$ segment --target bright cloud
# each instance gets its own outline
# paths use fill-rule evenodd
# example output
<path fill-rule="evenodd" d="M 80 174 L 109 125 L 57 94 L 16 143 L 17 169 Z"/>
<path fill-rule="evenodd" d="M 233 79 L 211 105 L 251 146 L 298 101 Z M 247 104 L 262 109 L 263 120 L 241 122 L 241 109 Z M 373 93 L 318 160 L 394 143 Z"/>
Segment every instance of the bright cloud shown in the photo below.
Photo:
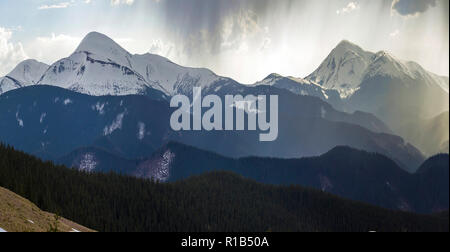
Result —
<path fill-rule="evenodd" d="M 165 42 L 160 39 L 155 39 L 151 42 L 149 52 L 153 54 L 157 54 L 166 57 L 171 58 L 172 54 L 174 51 L 175 46 L 173 43 L 169 42 Z"/>
<path fill-rule="evenodd" d="M 11 71 L 18 63 L 28 58 L 25 52 L 21 43 L 15 43 L 10 40 L 13 34 L 11 30 L 4 28 L 0 27 L 0 76 L 4 75 Z"/>
<path fill-rule="evenodd" d="M 71 2 L 61 2 L 63 3 L 59 3 L 51 5 L 43 5 L 38 7 L 39 10 L 56 9 L 60 9 L 69 7 L 71 4 Z"/>
<path fill-rule="evenodd" d="M 130 5 L 132 5 L 134 2 L 134 0 L 111 0 L 111 5 L 115 6 L 123 4 Z"/>
<path fill-rule="evenodd" d="M 400 32 L 398 29 L 389 34 L 391 38 L 392 37 L 393 38 L 398 36 L 400 33 Z"/>
<path fill-rule="evenodd" d="M 53 33 L 49 36 L 42 36 L 35 38 L 33 42 L 28 44 L 28 47 L 25 47 L 25 49 L 29 54 L 30 57 L 38 59 L 44 63 L 51 64 L 58 60 L 62 57 L 66 57 L 73 53 L 82 39 L 81 37 L 75 37 L 70 35 L 62 34 L 55 34 Z"/>
<path fill-rule="evenodd" d="M 359 9 L 360 7 L 358 3 L 359 2 L 351 2 L 349 3 L 343 8 L 336 11 L 336 12 L 338 15 L 343 14 L 349 13 Z"/>

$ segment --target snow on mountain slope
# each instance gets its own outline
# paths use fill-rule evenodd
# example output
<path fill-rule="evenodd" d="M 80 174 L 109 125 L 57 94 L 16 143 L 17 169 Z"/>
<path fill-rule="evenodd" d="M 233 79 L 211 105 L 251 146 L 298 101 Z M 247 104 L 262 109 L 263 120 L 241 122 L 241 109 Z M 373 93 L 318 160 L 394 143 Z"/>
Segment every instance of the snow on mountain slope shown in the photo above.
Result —
<path fill-rule="evenodd" d="M 317 97 L 333 106 L 335 108 L 339 110 L 345 111 L 344 105 L 339 93 L 333 89 L 327 89 L 313 82 L 304 79 L 291 77 L 285 77 L 275 73 L 270 75 L 263 80 L 254 84 L 253 86 L 270 86 L 281 89 L 284 89 L 298 95 L 308 96 L 312 96 Z"/>
<path fill-rule="evenodd" d="M 137 70 L 147 81 L 157 83 L 164 89 L 167 95 L 172 95 L 180 93 L 187 93 L 192 91 L 192 87 L 197 86 L 205 88 L 210 86 L 215 82 L 224 79 L 224 78 L 218 76 L 210 70 L 202 68 L 189 68 L 180 66 L 161 56 L 152 54 L 145 54 L 143 55 L 134 55 L 132 61 L 133 69 Z"/>
<path fill-rule="evenodd" d="M 360 47 L 348 41 L 344 40 L 337 45 L 318 68 L 318 69 L 308 76 L 306 80 L 317 83 L 327 89 L 333 89 L 338 91 L 343 99 L 351 96 L 360 89 L 361 83 L 366 79 L 377 77 L 384 77 L 413 80 L 418 80 L 428 86 L 438 86 L 447 93 L 449 89 L 448 78 L 438 76 L 425 70 L 418 64 L 414 62 L 407 62 L 398 59 L 383 50 L 377 53 L 367 52 Z M 407 84 L 410 82 L 406 81 L 402 84 Z"/>
<path fill-rule="evenodd" d="M 154 86 L 147 82 L 138 74 L 130 68 L 105 59 L 89 52 L 76 52 L 69 57 L 54 63 L 42 77 L 38 84 L 48 85 L 52 85 L 68 89 L 74 91 L 91 95 L 99 96 L 106 95 L 121 95 L 140 94 L 144 93 L 147 88 Z"/>
<path fill-rule="evenodd" d="M 67 58 L 59 60 L 51 66 L 43 75 L 38 84 L 57 86 L 78 92 L 96 96 L 107 95 L 119 95 L 142 94 L 149 88 L 163 91 L 157 84 L 148 82 L 137 72 L 132 67 L 131 60 L 132 56 L 124 49 L 112 40 L 104 35 L 94 32 L 87 35 L 73 54 Z"/>
<path fill-rule="evenodd" d="M 435 74 L 430 73 L 430 74 L 441 88 L 448 93 L 449 93 L 449 77 L 441 76 L 439 76 Z"/>
<path fill-rule="evenodd" d="M 276 85 L 279 80 L 288 79 L 302 85 L 315 86 L 321 88 L 321 86 L 304 79 L 292 77 L 286 77 L 276 73 L 272 73 L 263 80 L 253 85 L 263 85 L 272 86 Z"/>
<path fill-rule="evenodd" d="M 377 76 L 388 76 L 393 78 L 404 79 L 420 80 L 420 83 L 426 85 L 430 87 L 439 87 L 448 94 L 449 90 L 449 86 L 448 77 L 442 77 L 427 71 L 421 67 L 418 63 L 410 61 L 403 61 L 397 58 L 386 52 L 382 51 L 375 54 L 372 58 L 372 62 L 367 69 L 365 74 L 365 78 L 371 78 Z"/>
<path fill-rule="evenodd" d="M 7 76 L 12 78 L 18 81 L 24 85 L 32 85 L 37 83 L 43 74 L 48 68 L 49 66 L 46 64 L 37 61 L 32 59 L 30 59 L 22 62 L 17 65 L 12 72 L 10 72 Z"/>
<path fill-rule="evenodd" d="M 306 78 L 306 80 L 320 84 L 323 88 L 337 90 L 343 98 L 350 96 L 357 90 L 364 76 L 366 70 L 370 63 L 374 53 L 367 52 L 358 46 L 348 41 L 345 40 L 338 44 L 338 45 L 323 62 L 319 67 L 319 68 Z"/>
<path fill-rule="evenodd" d="M 179 93 L 183 93 L 195 86 L 200 86 L 205 87 L 222 78 L 207 69 L 199 69 L 182 67 L 160 56 L 151 54 L 137 55 L 131 54 L 107 36 L 96 32 L 92 32 L 87 35 L 72 55 L 53 64 L 40 80 L 39 84 L 53 85 L 79 92 L 92 95 L 118 95 L 141 94 L 150 88 L 160 91 L 169 96 Z"/>
<path fill-rule="evenodd" d="M 108 62 L 113 62 L 129 68 L 132 68 L 130 60 L 131 60 L 132 56 L 131 54 L 106 35 L 96 32 L 92 32 L 87 34 L 75 51 L 75 53 L 80 52 L 88 52 L 92 54 L 96 55 L 97 59 Z"/>
<path fill-rule="evenodd" d="M 373 114 L 382 120 L 400 136 L 406 137 L 409 133 L 402 130 L 404 123 L 416 122 L 428 118 L 434 117 L 445 111 L 448 111 L 449 97 L 449 84 L 448 77 L 441 77 L 427 71 L 417 63 L 398 59 L 394 56 L 384 51 L 374 53 L 365 51 L 358 46 L 343 40 L 329 55 L 316 71 L 309 75 L 306 80 L 318 84 L 327 90 L 336 90 L 339 94 L 345 112 L 362 111 Z M 422 146 L 423 143 L 416 143 Z"/>
<path fill-rule="evenodd" d="M 279 88 L 286 89 L 296 94 L 301 95 L 306 95 L 318 97 L 326 101 L 329 97 L 326 90 L 317 84 L 304 79 L 297 78 L 291 77 L 285 77 L 275 73 L 268 76 L 263 80 L 254 84 L 255 86 L 262 85 L 271 86 Z"/>
<path fill-rule="evenodd" d="M 22 87 L 22 86 L 20 83 L 13 79 L 9 77 L 5 76 L 0 78 L 0 95 L 11 90 L 16 89 Z"/>
<path fill-rule="evenodd" d="M 1 94 L 14 89 L 30 85 L 36 84 L 39 80 L 43 73 L 47 70 L 49 66 L 43 63 L 39 62 L 35 60 L 25 60 L 20 63 L 8 74 L 4 77 L 0 78 L 0 94 Z"/>
<path fill-rule="evenodd" d="M 385 51 L 381 51 L 373 55 L 371 59 L 371 63 L 368 67 L 365 72 L 365 78 L 369 78 L 377 76 L 385 76 L 402 79 L 406 78 L 415 79 L 419 79 L 425 81 L 425 85 L 429 85 L 434 82 L 439 83 L 441 82 L 440 78 L 437 76 L 424 70 L 420 65 L 414 62 L 409 62 L 398 59 L 394 56 Z"/>

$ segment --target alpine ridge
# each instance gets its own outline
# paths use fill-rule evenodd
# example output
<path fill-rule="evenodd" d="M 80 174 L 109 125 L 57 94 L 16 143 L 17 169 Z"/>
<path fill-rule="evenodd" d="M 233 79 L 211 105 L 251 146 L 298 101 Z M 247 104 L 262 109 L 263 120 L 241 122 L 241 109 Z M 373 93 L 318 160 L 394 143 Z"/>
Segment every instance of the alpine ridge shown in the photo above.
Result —
<path fill-rule="evenodd" d="M 169 96 L 179 93 L 187 92 L 195 86 L 207 87 L 221 78 L 209 70 L 182 67 L 161 56 L 151 54 L 133 55 L 127 51 L 107 36 L 96 32 L 91 32 L 85 37 L 72 55 L 53 64 L 42 77 L 38 84 L 53 85 L 82 93 L 99 96 L 104 95 L 119 95 L 142 94 L 148 91 L 148 89 L 153 89 Z"/>
<path fill-rule="evenodd" d="M 414 62 L 401 60 L 386 51 L 380 51 L 376 53 L 367 51 L 349 41 L 345 40 L 338 44 L 316 70 L 305 78 L 284 77 L 276 74 L 271 75 L 255 85 L 268 85 L 287 90 L 300 95 L 308 95 L 320 98 L 339 110 L 348 112 L 363 111 L 374 115 L 382 120 L 396 134 L 410 141 L 422 151 L 428 155 L 433 155 L 447 149 L 448 137 L 445 133 L 449 128 L 448 120 L 441 120 L 439 125 L 434 126 L 439 132 L 428 130 L 433 127 L 425 127 L 422 139 L 411 139 L 415 132 L 421 132 L 422 128 L 411 129 L 417 124 L 422 125 L 444 113 L 448 113 L 449 101 L 449 78 L 433 74 Z M 444 137 L 438 139 L 434 137 L 432 142 L 427 139 L 428 135 L 439 135 Z"/>
<path fill-rule="evenodd" d="M 11 90 L 31 85 L 37 84 L 39 81 L 43 73 L 47 70 L 49 66 L 43 63 L 39 62 L 35 60 L 30 59 L 21 62 L 9 73 L 5 76 L 0 78 L 0 94 L 4 93 Z"/>

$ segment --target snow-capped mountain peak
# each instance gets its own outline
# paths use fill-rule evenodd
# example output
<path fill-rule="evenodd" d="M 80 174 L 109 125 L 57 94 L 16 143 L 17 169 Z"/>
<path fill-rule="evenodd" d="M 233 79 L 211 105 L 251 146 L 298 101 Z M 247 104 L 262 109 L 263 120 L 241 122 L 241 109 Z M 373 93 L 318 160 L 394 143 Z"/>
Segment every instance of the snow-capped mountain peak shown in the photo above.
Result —
<path fill-rule="evenodd" d="M 280 78 L 283 78 L 283 76 L 277 73 L 271 73 L 271 74 L 267 76 L 264 80 L 268 80 Z"/>
<path fill-rule="evenodd" d="M 374 53 L 366 51 L 347 41 L 343 41 L 336 46 L 318 68 L 305 79 L 320 84 L 326 91 L 333 90 L 339 92 L 340 97 L 346 111 L 350 112 L 359 110 L 375 114 L 393 128 L 401 128 L 403 121 L 413 121 L 419 118 L 429 118 L 448 110 L 449 81 L 447 77 L 441 77 L 429 72 L 416 63 L 402 60 L 385 51 Z"/>
<path fill-rule="evenodd" d="M 109 95 L 154 94 L 158 96 L 170 96 L 181 93 L 186 94 L 191 92 L 194 85 L 206 88 L 214 86 L 218 81 L 226 79 L 217 75 L 208 69 L 184 67 L 176 64 L 168 59 L 161 56 L 147 53 L 142 55 L 130 53 L 112 39 L 105 35 L 97 32 L 91 32 L 85 36 L 79 45 L 71 55 L 56 62 L 50 66 L 44 65 L 32 60 L 19 64 L 11 74 L 0 79 L 0 93 L 32 84 L 47 85 L 52 85 L 95 96 Z M 39 69 L 33 72 L 29 69 Z"/>
<path fill-rule="evenodd" d="M 337 53 L 340 52 L 345 53 L 349 51 L 352 51 L 356 53 L 362 54 L 366 53 L 361 47 L 347 40 L 342 40 L 335 48 L 334 50 L 336 54 Z"/>
<path fill-rule="evenodd" d="M 130 60 L 132 56 L 131 54 L 113 40 L 107 36 L 103 34 L 96 32 L 92 32 L 87 34 L 75 51 L 75 53 L 83 52 L 87 52 L 94 55 L 99 56 L 108 61 L 111 61 L 127 67 L 132 67 Z"/>
<path fill-rule="evenodd" d="M 47 70 L 49 66 L 45 64 L 32 59 L 27 60 L 23 61 L 16 66 L 7 76 L 14 79 L 18 81 L 23 85 L 29 85 L 36 84 L 39 80 L 43 73 Z"/>
<path fill-rule="evenodd" d="M 343 98 L 347 97 L 354 93 L 357 89 L 362 80 L 365 71 L 370 63 L 373 54 L 365 51 L 358 46 L 346 40 L 343 40 L 333 49 L 329 55 L 316 71 L 310 75 L 305 79 L 318 84 L 327 89 L 334 89 L 338 91 Z"/>
<path fill-rule="evenodd" d="M 133 68 L 133 56 L 110 38 L 97 32 L 90 32 L 82 41 L 73 54 L 68 57 L 55 62 L 42 77 L 38 84 L 53 85 L 79 92 L 97 96 L 108 95 L 120 95 L 143 94 L 151 90 L 164 91 L 157 84 L 146 80 L 142 75 Z"/>
<path fill-rule="evenodd" d="M 8 74 L 4 77 L 0 78 L 0 94 L 4 93 L 8 91 L 22 87 L 36 84 L 39 80 L 43 74 L 48 68 L 49 66 L 43 63 L 39 62 L 35 60 L 30 59 L 21 62 Z"/>
<path fill-rule="evenodd" d="M 382 76 L 400 79 L 404 79 L 423 80 L 427 86 L 437 84 L 448 93 L 448 78 L 437 76 L 425 70 L 418 64 L 414 62 L 408 62 L 400 60 L 386 51 L 380 51 L 376 53 L 369 52 L 354 44 L 346 40 L 344 40 L 337 45 L 319 67 L 310 75 L 305 79 L 320 85 L 326 89 L 333 89 L 340 93 L 341 98 L 348 98 L 358 91 L 362 82 L 366 79 L 378 76 Z"/>
<path fill-rule="evenodd" d="M 182 67 L 161 56 L 152 54 L 133 55 L 107 36 L 96 32 L 91 32 L 85 37 L 72 55 L 53 64 L 43 76 L 39 84 L 47 84 L 60 86 L 72 90 L 93 95 L 120 95 L 139 94 L 147 92 L 149 88 L 160 91 L 169 96 L 180 93 L 185 93 L 191 91 L 193 86 L 208 87 L 222 78 L 207 69 Z"/>
<path fill-rule="evenodd" d="M 133 67 L 139 73 L 148 81 L 158 84 L 164 91 L 168 95 L 172 95 L 180 93 L 189 93 L 195 85 L 205 88 L 210 86 L 219 80 L 224 79 L 208 69 L 202 68 L 193 68 L 181 66 L 161 56 L 148 53 L 143 55 L 133 55 L 132 61 Z"/>

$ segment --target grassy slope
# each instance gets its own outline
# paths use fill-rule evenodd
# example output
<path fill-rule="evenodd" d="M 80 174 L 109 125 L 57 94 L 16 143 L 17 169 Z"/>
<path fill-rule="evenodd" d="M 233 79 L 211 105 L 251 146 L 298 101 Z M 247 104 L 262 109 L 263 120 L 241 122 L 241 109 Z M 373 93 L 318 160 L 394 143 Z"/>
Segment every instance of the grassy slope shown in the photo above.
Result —
<path fill-rule="evenodd" d="M 6 189 L 0 187 L 0 227 L 9 232 L 46 232 L 50 230 L 50 225 L 55 223 L 55 215 L 41 210 L 35 205 L 29 201 Z M 60 218 L 58 222 L 58 230 L 64 232 L 73 232 L 73 229 L 83 232 L 90 232 L 94 231 L 66 219 Z"/>

